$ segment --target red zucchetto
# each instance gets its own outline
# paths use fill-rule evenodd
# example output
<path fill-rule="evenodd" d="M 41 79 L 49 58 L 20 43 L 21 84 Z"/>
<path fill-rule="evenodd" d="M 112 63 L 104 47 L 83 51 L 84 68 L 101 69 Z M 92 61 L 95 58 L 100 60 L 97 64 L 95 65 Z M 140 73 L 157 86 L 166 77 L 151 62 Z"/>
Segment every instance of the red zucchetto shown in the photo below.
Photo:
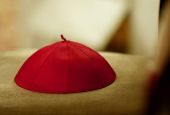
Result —
<path fill-rule="evenodd" d="M 115 72 L 105 59 L 95 51 L 79 43 L 67 40 L 61 35 L 61 37 L 63 41 L 55 43 L 51 45 L 45 47 L 39 50 L 35 53 L 29 58 L 27 60 L 23 65 L 16 76 L 15 79 L 16 84 L 25 89 L 27 89 L 33 91 L 45 93 L 74 93 L 94 90 L 102 88 L 107 86 L 113 82 L 115 80 L 116 76 Z"/>

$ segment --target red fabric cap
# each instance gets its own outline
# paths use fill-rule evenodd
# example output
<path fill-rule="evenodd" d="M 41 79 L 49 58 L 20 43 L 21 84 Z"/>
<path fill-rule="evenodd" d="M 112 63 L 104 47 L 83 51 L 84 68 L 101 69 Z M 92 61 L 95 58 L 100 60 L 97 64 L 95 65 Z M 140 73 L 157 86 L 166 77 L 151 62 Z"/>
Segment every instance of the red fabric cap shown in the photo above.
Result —
<path fill-rule="evenodd" d="M 73 42 L 74 41 L 69 41 L 63 38 L 65 40 L 45 47 L 39 50 L 30 57 L 23 65 L 19 71 L 15 78 L 15 82 L 21 87 L 29 90 L 34 91 L 46 93 L 71 93 L 87 91 L 98 89 L 105 87 L 112 83 L 115 79 L 116 75 L 114 71 L 104 58 L 101 56 L 95 51 L 79 43 Z"/>

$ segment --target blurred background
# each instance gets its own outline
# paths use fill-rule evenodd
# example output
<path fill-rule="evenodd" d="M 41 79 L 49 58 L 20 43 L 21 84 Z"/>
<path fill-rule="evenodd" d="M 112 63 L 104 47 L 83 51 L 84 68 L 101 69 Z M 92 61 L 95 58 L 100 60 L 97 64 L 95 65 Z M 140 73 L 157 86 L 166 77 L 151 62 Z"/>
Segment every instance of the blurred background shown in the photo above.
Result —
<path fill-rule="evenodd" d="M 109 51 L 142 55 L 150 57 L 154 55 L 158 38 L 158 28 L 160 5 L 160 0 L 0 0 L 0 51 L 5 51 L 21 49 L 26 49 L 39 48 L 43 46 L 60 40 L 60 34 L 64 34 L 67 39 L 79 42 L 84 44 L 96 50 L 101 51 Z"/>
<path fill-rule="evenodd" d="M 154 64 L 153 77 L 151 74 L 151 85 L 157 82 L 155 90 L 149 92 L 151 92 L 148 110 L 149 115 L 155 115 L 154 113 L 162 109 L 163 105 L 168 105 L 167 113 L 170 113 L 170 98 L 169 87 L 170 63 L 169 59 L 170 55 L 169 37 L 170 37 L 169 31 L 170 27 L 170 0 L 0 0 L 0 52 L 15 50 L 20 50 L 29 51 L 29 49 L 37 49 L 57 41 L 61 41 L 60 36 L 62 33 L 67 39 L 84 44 L 98 51 L 106 51 L 140 55 L 150 57 L 149 59 L 154 59 Z"/>

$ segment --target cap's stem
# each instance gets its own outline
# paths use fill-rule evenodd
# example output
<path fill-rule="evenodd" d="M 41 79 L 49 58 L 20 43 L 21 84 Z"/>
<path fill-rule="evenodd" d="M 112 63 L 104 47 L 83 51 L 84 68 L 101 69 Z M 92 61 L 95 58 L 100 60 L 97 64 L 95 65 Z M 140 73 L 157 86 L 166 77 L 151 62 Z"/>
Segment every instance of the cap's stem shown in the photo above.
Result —
<path fill-rule="evenodd" d="M 67 41 L 65 37 L 61 34 L 61 39 L 64 39 L 62 40 Z"/>

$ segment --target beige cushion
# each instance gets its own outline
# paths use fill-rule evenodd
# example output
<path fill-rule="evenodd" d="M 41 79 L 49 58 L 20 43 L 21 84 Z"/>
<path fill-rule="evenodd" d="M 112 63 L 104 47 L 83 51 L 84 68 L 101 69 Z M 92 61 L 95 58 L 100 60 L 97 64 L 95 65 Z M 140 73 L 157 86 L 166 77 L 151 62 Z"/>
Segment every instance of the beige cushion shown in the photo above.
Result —
<path fill-rule="evenodd" d="M 14 51 L 10 52 L 0 53 L 0 115 L 6 114 L 9 115 L 9 114 L 26 115 L 43 114 L 54 115 L 52 114 L 59 115 L 79 115 L 77 114 L 86 115 L 105 115 L 109 114 L 116 115 L 138 115 L 143 114 L 145 107 L 145 99 L 146 93 L 145 86 L 147 78 L 147 66 L 150 61 L 146 58 L 137 56 L 126 55 L 113 53 L 107 53 L 105 52 L 101 53 L 107 60 L 115 70 L 117 74 L 117 78 L 115 82 L 109 86 L 102 89 L 88 92 L 81 93 L 67 94 L 49 94 L 32 92 L 21 88 L 16 85 L 14 81 L 14 78 L 18 70 L 21 66 L 25 60 L 29 56 L 34 52 L 32 51 Z"/>

